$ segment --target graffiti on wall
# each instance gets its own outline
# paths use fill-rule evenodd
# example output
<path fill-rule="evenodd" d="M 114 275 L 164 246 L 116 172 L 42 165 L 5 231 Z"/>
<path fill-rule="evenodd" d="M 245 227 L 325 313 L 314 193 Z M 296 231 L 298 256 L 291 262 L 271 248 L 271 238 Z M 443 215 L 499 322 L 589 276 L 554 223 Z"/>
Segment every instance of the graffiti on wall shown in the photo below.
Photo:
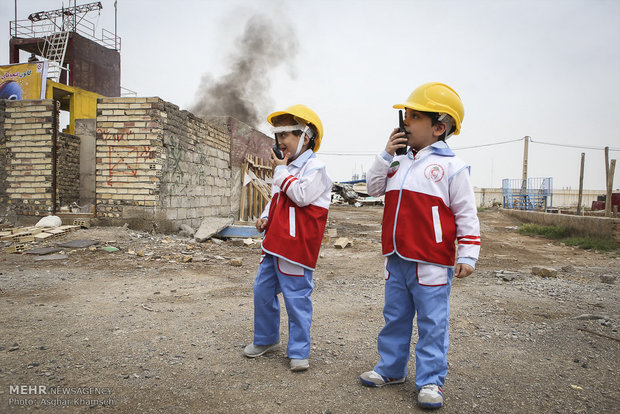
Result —
<path fill-rule="evenodd" d="M 108 160 L 107 175 L 108 176 L 107 185 L 111 187 L 118 183 L 125 181 L 118 181 L 118 177 L 137 177 L 140 165 L 147 163 L 154 159 L 156 155 L 156 151 L 152 150 L 150 146 L 143 146 L 107 145 Z M 119 142 L 126 139 L 135 134 L 132 130 L 122 133 L 109 133 L 107 129 L 98 128 L 97 132 L 101 137 L 104 142 Z"/>
<path fill-rule="evenodd" d="M 178 140 L 171 136 L 170 140 L 171 144 L 167 147 L 169 164 L 168 169 L 170 176 L 169 182 L 171 194 L 182 195 L 190 188 L 207 185 L 207 172 L 205 168 L 210 165 L 209 158 L 204 154 L 200 154 L 196 165 L 194 166 L 188 161 L 183 159 L 183 154 L 190 152 L 183 148 Z"/>

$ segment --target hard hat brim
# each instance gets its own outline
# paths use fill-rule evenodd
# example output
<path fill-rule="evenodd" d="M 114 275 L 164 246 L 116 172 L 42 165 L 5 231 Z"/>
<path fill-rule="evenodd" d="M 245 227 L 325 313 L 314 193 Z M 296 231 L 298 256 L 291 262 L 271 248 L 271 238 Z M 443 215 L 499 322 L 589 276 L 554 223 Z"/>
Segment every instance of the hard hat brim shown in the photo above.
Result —
<path fill-rule="evenodd" d="M 278 111 L 274 112 L 267 117 L 267 121 L 272 125 L 274 125 L 273 120 L 275 118 L 281 115 L 283 115 L 287 114 L 292 115 L 290 112 L 284 111 Z"/>

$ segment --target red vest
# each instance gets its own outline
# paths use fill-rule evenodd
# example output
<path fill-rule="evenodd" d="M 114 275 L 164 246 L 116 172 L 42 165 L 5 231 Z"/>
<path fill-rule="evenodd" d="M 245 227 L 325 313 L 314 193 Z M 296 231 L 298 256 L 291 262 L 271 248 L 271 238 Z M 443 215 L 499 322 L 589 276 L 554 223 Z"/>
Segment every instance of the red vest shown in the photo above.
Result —
<path fill-rule="evenodd" d="M 315 268 L 328 216 L 328 209 L 312 204 L 302 207 L 298 206 L 288 198 L 284 192 L 280 191 L 272 197 L 269 213 L 269 219 L 266 229 L 262 247 L 265 252 L 284 258 L 311 270 Z"/>
<path fill-rule="evenodd" d="M 450 266 L 454 265 L 456 250 L 455 244 L 456 236 L 456 229 L 454 215 L 441 198 L 430 195 L 404 189 L 402 191 L 394 190 L 385 193 L 385 205 L 382 226 L 382 255 L 388 255 L 397 250 L 400 255 L 408 259 Z"/>

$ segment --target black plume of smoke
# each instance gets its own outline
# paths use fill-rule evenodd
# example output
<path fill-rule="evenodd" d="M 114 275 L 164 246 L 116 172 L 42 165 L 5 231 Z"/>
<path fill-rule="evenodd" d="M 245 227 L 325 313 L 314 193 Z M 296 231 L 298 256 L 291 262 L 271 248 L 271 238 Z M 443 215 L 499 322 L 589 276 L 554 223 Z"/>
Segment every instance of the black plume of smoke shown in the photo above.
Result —
<path fill-rule="evenodd" d="M 297 52 L 298 44 L 294 30 L 281 21 L 273 22 L 263 15 L 255 15 L 247 21 L 244 33 L 236 40 L 236 50 L 229 56 L 230 68 L 227 74 L 216 80 L 211 74 L 203 74 L 196 96 L 196 102 L 189 111 L 203 118 L 209 118 L 217 116 L 232 116 L 251 126 L 256 127 L 260 124 L 268 110 L 272 109 L 272 100 L 269 94 L 270 85 L 269 76 L 272 71 L 280 65 L 291 65 Z"/>

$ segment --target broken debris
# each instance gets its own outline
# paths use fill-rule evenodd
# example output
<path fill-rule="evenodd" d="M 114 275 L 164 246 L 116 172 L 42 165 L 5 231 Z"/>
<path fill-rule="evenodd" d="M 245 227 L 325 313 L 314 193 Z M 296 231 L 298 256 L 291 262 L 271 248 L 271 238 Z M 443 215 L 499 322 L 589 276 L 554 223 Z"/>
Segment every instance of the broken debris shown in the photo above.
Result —
<path fill-rule="evenodd" d="M 36 261 L 42 261 L 61 260 L 68 259 L 68 255 L 66 254 L 50 254 L 52 255 L 39 256 L 34 259 Z"/>
<path fill-rule="evenodd" d="M 334 244 L 334 247 L 341 249 L 343 249 L 352 245 L 352 243 L 348 238 L 342 237 L 340 238 L 338 238 Z"/>
<path fill-rule="evenodd" d="M 36 223 L 35 227 L 60 227 L 62 224 L 62 220 L 57 216 L 50 215 L 42 218 Z"/>
<path fill-rule="evenodd" d="M 222 218 L 220 217 L 208 217 L 203 220 L 199 228 L 194 235 L 194 239 L 198 242 L 203 242 L 207 240 L 220 231 L 226 227 L 232 225 L 234 221 L 233 217 Z"/>
<path fill-rule="evenodd" d="M 532 274 L 537 275 L 543 277 L 553 277 L 557 276 L 557 270 L 553 268 L 547 267 L 537 266 L 533 266 L 532 269 Z"/>
<path fill-rule="evenodd" d="M 77 240 L 72 240 L 56 244 L 60 247 L 71 248 L 85 248 L 99 243 L 98 241 L 81 239 L 75 239 Z"/>
<path fill-rule="evenodd" d="M 41 255 L 45 255 L 59 252 L 63 249 L 60 248 L 42 247 L 41 248 L 37 248 L 25 251 L 24 254 Z"/>

